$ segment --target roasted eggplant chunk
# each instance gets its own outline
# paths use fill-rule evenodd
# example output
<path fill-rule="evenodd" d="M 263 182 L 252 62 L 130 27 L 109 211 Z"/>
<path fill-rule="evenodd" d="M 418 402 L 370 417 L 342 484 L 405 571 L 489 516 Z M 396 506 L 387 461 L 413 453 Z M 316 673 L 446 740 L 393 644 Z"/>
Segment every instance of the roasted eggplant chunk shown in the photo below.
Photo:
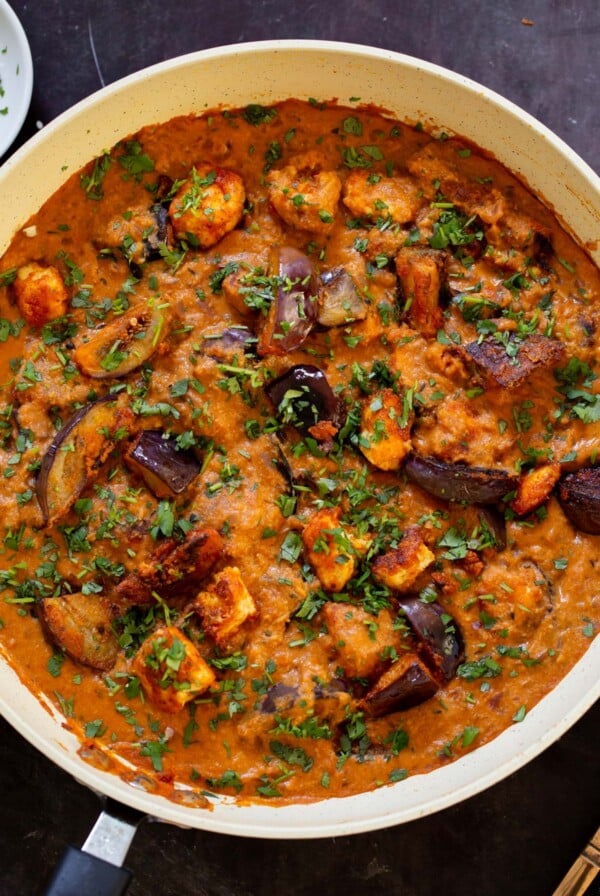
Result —
<path fill-rule="evenodd" d="M 159 547 L 136 571 L 129 574 L 118 584 L 113 593 L 116 602 L 123 607 L 153 603 L 152 591 L 156 591 L 167 597 L 174 593 L 178 595 L 188 595 L 198 591 L 203 580 L 210 572 L 223 553 L 223 539 L 215 529 L 206 528 L 190 532 L 183 542 L 164 541 Z"/>
<path fill-rule="evenodd" d="M 401 597 L 400 602 L 401 608 L 408 620 L 419 642 L 419 650 L 428 666 L 432 669 L 437 678 L 448 681 L 453 677 L 464 656 L 464 641 L 457 623 L 437 602 L 427 603 L 415 597 Z"/>
<path fill-rule="evenodd" d="M 343 326 L 356 321 L 364 320 L 367 314 L 367 306 L 361 296 L 351 275 L 343 267 L 337 267 L 322 273 L 319 291 L 319 302 L 318 323 L 325 328 Z"/>
<path fill-rule="evenodd" d="M 584 468 L 576 472 L 567 474 L 560 483 L 558 489 L 558 499 L 564 513 L 577 529 L 586 533 L 596 535 L 600 534 L 600 466 L 591 468 Z"/>
<path fill-rule="evenodd" d="M 434 696 L 439 688 L 437 683 L 427 668 L 415 653 L 402 653 L 399 659 L 385 672 L 363 698 L 362 704 L 371 717 L 380 717 L 396 711 L 405 710 L 424 702 Z"/>
<path fill-rule="evenodd" d="M 475 363 L 494 383 L 507 388 L 514 387 L 525 381 L 535 370 L 557 366 L 564 357 L 564 346 L 557 340 L 538 334 L 534 334 L 521 341 L 513 341 L 508 344 L 515 350 L 508 353 L 504 345 L 490 338 L 470 343 L 465 346 L 465 350 Z"/>
<path fill-rule="evenodd" d="M 413 454 L 407 461 L 404 468 L 408 479 L 421 487 L 426 492 L 444 500 L 472 504 L 495 504 L 517 487 L 518 478 L 504 471 L 474 467 L 459 463 L 449 463 L 430 457 L 421 457 Z"/>
<path fill-rule="evenodd" d="M 73 359 L 83 373 L 95 379 L 117 378 L 128 374 L 140 366 L 152 356 L 158 347 L 165 330 L 165 310 L 148 306 L 136 310 L 132 309 L 122 317 L 116 319 L 91 335 L 87 342 L 82 342 L 73 354 Z"/>
<path fill-rule="evenodd" d="M 101 671 L 108 671 L 114 666 L 120 650 L 116 636 L 112 628 L 112 615 L 110 601 L 102 595 L 88 595 L 78 592 L 43 599 L 39 602 L 38 609 L 39 615 L 49 636 L 66 654 L 79 663 Z"/>
<path fill-rule="evenodd" d="M 178 448 L 176 437 L 154 430 L 148 430 L 139 434 L 127 450 L 124 458 L 128 466 L 135 472 L 142 477 L 152 492 L 158 497 L 171 497 L 182 493 L 199 473 L 201 468 L 201 463 L 192 451 Z"/>
<path fill-rule="evenodd" d="M 126 430 L 131 425 L 132 413 L 127 409 L 118 408 L 113 400 L 108 397 L 82 407 L 72 416 L 55 437 L 43 458 L 37 482 L 37 496 L 46 523 L 52 524 L 65 515 L 89 483 L 95 479 L 102 465 L 115 446 L 115 435 L 120 430 Z"/>
<path fill-rule="evenodd" d="M 309 429 L 320 421 L 330 421 L 337 429 L 343 424 L 345 417 L 343 402 L 336 397 L 323 371 L 314 365 L 303 364 L 294 366 L 265 386 L 265 390 L 283 422 L 291 424 L 301 430 Z"/>
<path fill-rule="evenodd" d="M 270 266 L 272 274 L 276 279 L 278 286 L 265 323 L 260 334 L 257 351 L 259 355 L 282 355 L 299 347 L 305 341 L 317 321 L 318 309 L 318 286 L 315 270 L 309 258 L 297 249 L 287 246 L 273 249 Z"/>
<path fill-rule="evenodd" d="M 240 326 L 232 326 L 224 329 L 220 332 L 203 334 L 202 340 L 202 346 L 204 354 L 218 361 L 225 362 L 237 355 L 253 354 L 256 348 L 257 339 L 248 327 Z"/>

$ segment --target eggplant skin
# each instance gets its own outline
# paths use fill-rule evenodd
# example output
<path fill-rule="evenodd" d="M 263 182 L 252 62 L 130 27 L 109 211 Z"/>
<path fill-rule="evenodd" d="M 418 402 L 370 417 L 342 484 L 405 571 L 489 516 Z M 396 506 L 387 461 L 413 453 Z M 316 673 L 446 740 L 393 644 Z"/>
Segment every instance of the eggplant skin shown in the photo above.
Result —
<path fill-rule="evenodd" d="M 73 354 L 73 359 L 80 370 L 92 379 L 107 379 L 125 376 L 139 367 L 151 357 L 157 349 L 166 329 L 166 315 L 164 310 L 148 306 L 137 310 L 132 309 L 125 315 L 112 321 L 97 331 L 93 331 L 89 339 L 78 346 Z"/>
<path fill-rule="evenodd" d="M 401 597 L 400 605 L 420 643 L 418 649 L 424 660 L 436 677 L 449 682 L 454 676 L 458 667 L 464 658 L 464 641 L 458 623 L 436 602 L 426 603 L 415 597 Z"/>
<path fill-rule="evenodd" d="M 283 355 L 301 346 L 316 324 L 318 312 L 318 284 L 315 270 L 309 258 L 303 253 L 293 247 L 283 246 L 273 249 L 270 268 L 273 274 L 279 278 L 279 286 L 260 334 L 257 349 L 259 355 Z"/>
<path fill-rule="evenodd" d="M 463 502 L 469 504 L 495 504 L 517 487 L 518 478 L 504 471 L 470 466 L 460 463 L 448 463 L 432 457 L 423 457 L 416 455 L 411 455 L 406 462 L 404 468 L 407 478 L 433 496 L 452 502 Z"/>
<path fill-rule="evenodd" d="M 181 494 L 201 471 L 201 463 L 192 451 L 177 449 L 175 438 L 155 430 L 148 430 L 139 434 L 124 456 L 125 461 L 132 470 L 142 477 L 150 489 L 157 497 L 164 498 Z"/>
<path fill-rule="evenodd" d="M 129 409 L 117 408 L 114 396 L 107 396 L 86 405 L 75 412 L 55 437 L 43 457 L 36 485 L 37 498 L 46 524 L 52 524 L 65 515 L 90 482 L 95 479 L 102 465 L 115 446 L 115 433 L 121 429 L 127 430 L 131 425 L 133 416 Z"/>
<path fill-rule="evenodd" d="M 559 484 L 558 491 L 558 499 L 563 511 L 572 524 L 579 530 L 587 534 L 600 535 L 600 467 L 589 467 L 566 475 Z"/>
<path fill-rule="evenodd" d="M 299 429 L 304 430 L 323 420 L 329 420 L 338 428 L 344 424 L 346 414 L 343 403 L 334 393 L 323 371 L 314 365 L 300 364 L 292 367 L 266 385 L 265 390 L 269 398 L 284 420 L 291 423 Z M 285 413 L 282 409 L 282 403 L 289 392 L 299 392 L 300 396 L 293 398 L 286 410 L 292 412 L 290 419 L 285 420 Z"/>
<path fill-rule="evenodd" d="M 111 670 L 115 664 L 120 651 L 118 641 L 112 627 L 112 612 L 110 602 L 100 595 L 86 595 L 80 592 L 41 599 L 38 605 L 38 614 L 45 630 L 51 640 L 75 661 L 91 668 L 106 672 Z"/>
<path fill-rule="evenodd" d="M 439 691 L 439 686 L 427 668 L 417 655 L 411 653 L 403 656 L 384 673 L 362 700 L 362 704 L 371 717 L 377 718 L 396 711 L 405 710 L 424 702 L 434 696 Z"/>

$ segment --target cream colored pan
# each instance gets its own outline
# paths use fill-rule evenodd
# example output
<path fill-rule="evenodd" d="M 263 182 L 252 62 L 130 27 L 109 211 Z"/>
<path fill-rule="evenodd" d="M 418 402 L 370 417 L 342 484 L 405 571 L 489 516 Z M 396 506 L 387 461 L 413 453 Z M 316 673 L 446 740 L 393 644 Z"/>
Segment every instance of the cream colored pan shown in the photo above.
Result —
<path fill-rule="evenodd" d="M 45 128 L 0 169 L 0 251 L 4 251 L 14 233 L 66 177 L 119 140 L 145 125 L 185 113 L 199 113 L 220 105 L 236 107 L 252 102 L 267 104 L 290 97 L 337 99 L 344 104 L 353 95 L 388 110 L 393 116 L 462 135 L 489 150 L 556 210 L 570 231 L 600 260 L 600 182 L 593 172 L 551 132 L 509 102 L 465 78 L 426 63 L 391 52 L 344 44 L 309 41 L 272 41 L 204 51 L 157 65 L 104 89 L 79 104 Z M 236 835 L 271 838 L 304 838 L 341 835 L 395 825 L 450 806 L 494 784 L 539 754 L 577 721 L 600 695 L 600 643 L 598 639 L 558 686 L 534 708 L 520 725 L 511 727 L 493 741 L 446 767 L 361 795 L 277 808 L 267 805 L 239 805 L 231 798 L 217 799 L 211 811 L 175 803 L 132 787 L 117 775 L 90 767 L 77 754 L 79 743 L 62 726 L 61 716 L 30 693 L 10 666 L 10 658 L 0 662 L 0 712 L 30 742 L 79 781 L 98 792 L 149 815 L 181 825 Z"/>

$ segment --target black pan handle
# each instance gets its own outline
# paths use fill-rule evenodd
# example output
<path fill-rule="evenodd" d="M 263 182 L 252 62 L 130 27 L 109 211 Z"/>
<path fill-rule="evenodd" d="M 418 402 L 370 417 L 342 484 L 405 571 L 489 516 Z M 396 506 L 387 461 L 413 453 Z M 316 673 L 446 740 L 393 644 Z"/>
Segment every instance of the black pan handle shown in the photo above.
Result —
<path fill-rule="evenodd" d="M 121 896 L 126 893 L 132 878 L 132 873 L 122 866 L 139 823 L 146 817 L 140 812 L 108 798 L 103 801 L 103 809 L 81 850 L 72 846 L 67 847 L 45 892 L 45 896 Z"/>
<path fill-rule="evenodd" d="M 126 893 L 132 878 L 132 873 L 127 869 L 119 867 L 74 847 L 68 845 L 55 871 L 49 886 L 45 892 L 45 896 L 122 896 Z"/>

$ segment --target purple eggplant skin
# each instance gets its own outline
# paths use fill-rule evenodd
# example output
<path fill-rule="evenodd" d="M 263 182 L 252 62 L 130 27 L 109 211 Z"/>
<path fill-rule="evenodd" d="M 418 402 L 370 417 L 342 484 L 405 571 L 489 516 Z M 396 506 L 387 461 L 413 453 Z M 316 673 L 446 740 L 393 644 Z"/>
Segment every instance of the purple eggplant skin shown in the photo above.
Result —
<path fill-rule="evenodd" d="M 562 479 L 559 484 L 557 493 L 559 502 L 563 511 L 575 528 L 588 534 L 600 535 L 600 467 L 587 467 L 566 475 Z"/>
<path fill-rule="evenodd" d="M 446 681 L 451 680 L 464 657 L 464 641 L 459 627 L 455 620 L 436 602 L 426 603 L 415 597 L 401 597 L 400 605 L 420 643 L 419 646 L 425 661 L 439 677 Z"/>
<path fill-rule="evenodd" d="M 157 497 L 171 497 L 182 493 L 200 472 L 201 463 L 192 451 L 178 449 L 175 436 L 165 435 L 162 431 L 146 430 L 139 434 L 124 456 L 129 467 L 139 474 Z"/>
<path fill-rule="evenodd" d="M 409 709 L 430 699 L 438 692 L 439 686 L 417 655 L 410 655 L 402 657 L 387 670 L 365 696 L 362 701 L 362 705 L 371 717 L 378 718 L 393 712 Z"/>
<path fill-rule="evenodd" d="M 360 320 L 364 320 L 367 315 L 367 306 L 361 297 L 354 281 L 350 274 L 343 267 L 337 267 L 321 273 L 321 285 L 319 291 L 319 303 L 318 322 L 320 326 L 327 328 L 341 326 Z"/>
<path fill-rule="evenodd" d="M 423 457 L 416 455 L 411 455 L 406 462 L 404 468 L 407 478 L 433 496 L 452 502 L 464 502 L 468 504 L 495 504 L 516 488 L 518 481 L 517 477 L 501 470 L 481 468 L 459 463 L 448 463 L 432 457 Z"/>
<path fill-rule="evenodd" d="M 253 354 L 256 349 L 257 340 L 253 333 L 247 327 L 241 326 L 226 327 L 222 332 L 213 334 L 206 334 L 202 337 L 204 354 L 218 361 L 225 361 L 239 353 L 244 354 Z"/>
<path fill-rule="evenodd" d="M 126 422 L 123 412 L 110 405 L 116 401 L 115 396 L 109 394 L 82 407 L 73 414 L 52 441 L 42 460 L 36 484 L 37 497 L 45 522 L 54 522 L 65 514 L 75 502 L 113 448 L 114 442 L 110 433 L 116 431 L 121 421 Z M 69 445 L 72 441 L 72 450 L 63 450 Z"/>
<path fill-rule="evenodd" d="M 318 315 L 318 286 L 316 272 L 309 258 L 303 253 L 293 247 L 283 246 L 272 250 L 270 268 L 272 276 L 277 278 L 278 286 L 265 323 L 259 337 L 258 346 L 258 354 L 262 356 L 271 354 L 282 355 L 298 348 L 302 345 L 316 324 Z"/>
<path fill-rule="evenodd" d="M 266 693 L 260 707 L 261 713 L 272 713 L 284 711 L 290 709 L 294 704 L 298 697 L 298 688 L 294 686 L 286 684 L 282 682 L 278 682 L 271 686 Z"/>
<path fill-rule="evenodd" d="M 344 403 L 334 394 L 324 372 L 314 365 L 303 364 L 292 367 L 266 385 L 265 390 L 269 398 L 284 420 L 291 423 L 302 431 L 322 420 L 329 420 L 338 428 L 342 426 L 346 417 Z M 292 397 L 291 393 L 302 393 Z M 282 408 L 282 403 L 286 403 L 286 409 Z"/>
<path fill-rule="evenodd" d="M 506 517 L 498 509 L 492 506 L 483 506 L 479 508 L 479 517 L 481 525 L 486 527 L 491 534 L 494 541 L 494 547 L 496 551 L 501 552 L 506 548 L 507 544 Z"/>

